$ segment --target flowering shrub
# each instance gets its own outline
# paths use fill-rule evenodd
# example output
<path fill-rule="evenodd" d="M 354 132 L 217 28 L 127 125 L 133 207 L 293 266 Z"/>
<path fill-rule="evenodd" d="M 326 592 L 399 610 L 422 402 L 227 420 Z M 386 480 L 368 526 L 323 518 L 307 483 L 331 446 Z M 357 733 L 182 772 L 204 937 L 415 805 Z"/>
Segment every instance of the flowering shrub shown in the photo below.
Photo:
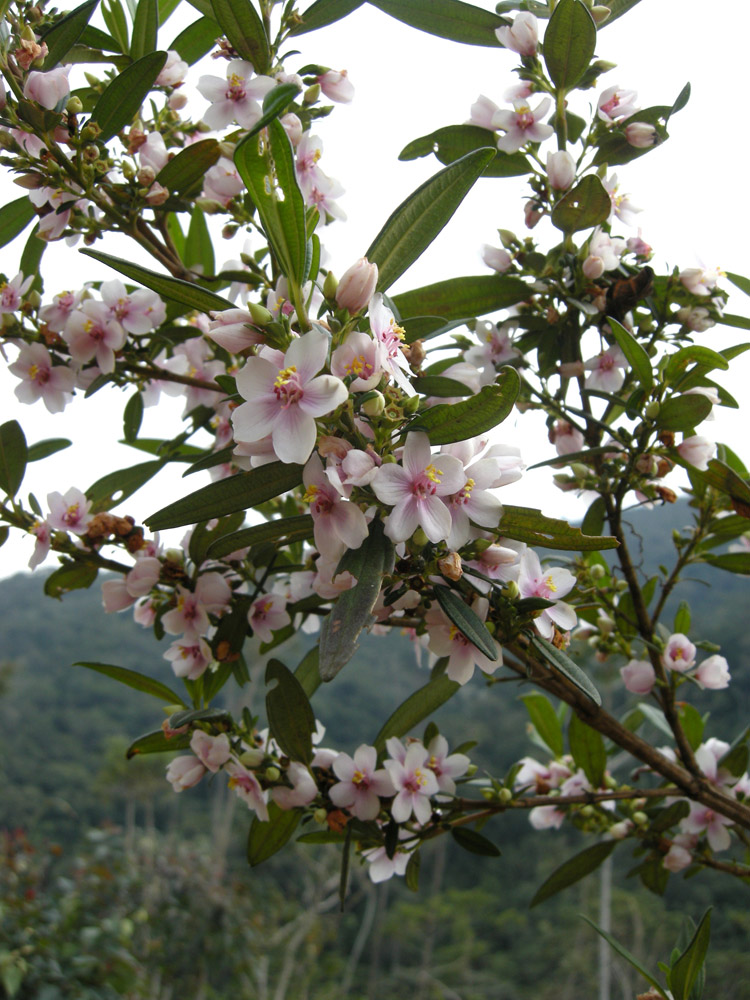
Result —
<path fill-rule="evenodd" d="M 248 857 L 256 865 L 292 839 L 338 842 L 361 857 L 375 882 L 401 874 L 416 888 L 421 845 L 444 833 L 481 855 L 498 849 L 471 825 L 512 808 L 528 809 L 536 829 L 574 822 L 598 841 L 557 873 L 554 891 L 592 871 L 623 840 L 634 842 L 644 876 L 712 866 L 745 878 L 750 868 L 716 855 L 741 848 L 750 827 L 746 732 L 731 745 L 710 735 L 688 696 L 692 686 L 721 691 L 730 684 L 730 668 L 714 643 L 690 639 L 691 615 L 683 602 L 671 627 L 663 622 L 665 606 L 687 566 L 698 561 L 741 574 L 750 573 L 748 473 L 737 455 L 695 432 L 716 406 L 735 403 L 715 379 L 747 345 L 717 352 L 694 341 L 717 322 L 742 327 L 748 322 L 726 314 L 720 273 L 691 268 L 655 274 L 647 242 L 627 233 L 638 213 L 613 172 L 667 141 L 669 120 L 689 99 L 687 86 L 673 104 L 641 108 L 635 91 L 598 84 L 611 66 L 593 58 L 599 30 L 634 3 L 593 6 L 583 0 L 502 5 L 499 15 L 451 0 L 453 20 L 433 22 L 427 0 L 402 0 L 398 18 L 428 31 L 521 57 L 505 109 L 483 94 L 467 109 L 470 119 L 413 140 L 401 158 L 436 156 L 443 167 L 394 210 L 362 258 L 325 266 L 326 226 L 342 221 L 340 184 L 321 169 L 324 145 L 314 130 L 355 92 L 347 73 L 304 61 L 295 50 L 307 33 L 353 12 L 359 3 L 318 0 L 302 11 L 274 0 L 213 0 L 167 49 L 158 49 L 160 5 L 140 0 L 130 18 L 118 0 L 100 10 L 104 29 L 90 26 L 95 1 L 63 15 L 43 5 L 7 7 L 3 42 L 2 162 L 29 192 L 0 209 L 0 237 L 7 244 L 36 220 L 16 273 L 5 277 L 0 294 L 3 343 L 20 401 L 63 413 L 73 397 L 111 386 L 132 388 L 124 413 L 125 440 L 150 460 L 100 478 L 84 492 L 66 482 L 42 503 L 20 495 L 26 463 L 62 447 L 60 440 L 29 447 L 18 422 L 0 427 L 4 528 L 33 535 L 32 569 L 54 551 L 61 564 L 44 585 L 51 597 L 94 584 L 100 569 L 118 574 L 102 584 L 107 611 L 132 609 L 140 625 L 173 638 L 165 655 L 178 687 L 108 664 L 85 664 L 161 699 L 169 718 L 131 746 L 129 754 L 182 751 L 166 768 L 176 793 L 219 771 L 252 813 Z M 430 679 L 349 755 L 321 742 L 310 697 L 350 662 L 362 630 L 405 629 L 432 657 Z M 442 230 L 479 177 L 527 177 L 526 226 L 547 217 L 557 235 L 550 249 L 504 229 L 482 256 L 491 273 L 445 280 L 388 296 L 390 288 Z M 409 734 L 464 684 L 484 682 L 517 679 L 547 761 L 524 759 L 505 777 L 477 778 L 466 746 L 454 750 L 432 722 L 421 740 Z M 542 411 L 556 449 L 554 485 L 591 498 L 581 529 L 510 502 L 524 467 L 518 448 L 503 441 L 502 423 L 513 409 Z M 686 468 L 693 523 L 676 537 L 673 567 L 646 581 L 635 566 L 622 520 L 629 505 L 673 503 L 669 474 Z M 237 719 L 215 702 L 225 684 L 246 684 L 254 663 L 301 631 L 320 636 L 295 670 L 274 657 L 267 661 L 266 730 L 254 705 Z M 171 462 L 210 472 L 213 481 L 144 518 L 110 513 Z M 593 676 L 571 656 L 576 635 L 617 664 L 640 710 L 622 721 L 604 709 Z M 47 243 L 64 238 L 120 276 L 64 291 L 41 268 Z M 172 438 L 141 438 L 143 407 L 157 405 L 161 393 L 185 396 L 184 425 Z M 235 261 L 217 267 L 211 226 L 242 243 Z M 643 770 L 637 787 L 610 770 L 609 759 L 623 749 Z M 136 243 L 131 260 L 97 249 L 113 232 Z M 638 731 L 647 719 L 669 734 L 670 745 L 657 748 Z M 182 116 L 190 83 L 207 103 L 198 119 Z M 181 547 L 164 549 L 159 531 L 187 526 Z M 195 66 L 210 50 L 227 72 L 201 75 Z M 730 274 L 731 283 L 750 292 L 749 280 Z"/>

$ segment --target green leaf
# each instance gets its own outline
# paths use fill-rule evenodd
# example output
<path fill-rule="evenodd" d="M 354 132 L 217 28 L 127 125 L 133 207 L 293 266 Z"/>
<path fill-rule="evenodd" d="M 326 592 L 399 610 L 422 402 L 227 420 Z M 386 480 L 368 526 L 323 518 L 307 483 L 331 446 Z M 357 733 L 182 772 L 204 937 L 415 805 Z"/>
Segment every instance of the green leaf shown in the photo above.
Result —
<path fill-rule="evenodd" d="M 443 127 L 427 135 L 412 140 L 399 154 L 399 160 L 406 161 L 434 154 L 439 161 L 447 166 L 471 151 L 490 147 L 493 143 L 493 133 L 476 125 L 464 124 Z M 498 150 L 483 173 L 483 177 L 505 177 L 526 175 L 532 171 L 531 164 L 522 153 L 507 154 Z"/>
<path fill-rule="evenodd" d="M 33 274 L 35 276 L 31 287 L 40 292 L 44 289 L 40 266 L 41 259 L 48 245 L 47 241 L 38 238 L 39 225 L 37 224 L 32 231 L 25 245 L 19 264 L 19 270 L 26 276 Z"/>
<path fill-rule="evenodd" d="M 563 651 L 559 650 L 545 639 L 535 635 L 530 642 L 533 649 L 567 678 L 598 706 L 601 706 L 601 698 L 596 688 L 586 674 Z"/>
<path fill-rule="evenodd" d="M 302 466 L 275 462 L 210 484 L 163 508 L 146 519 L 146 523 L 152 531 L 192 524 L 253 507 L 292 489 L 302 483 Z"/>
<path fill-rule="evenodd" d="M 455 842 L 461 847 L 471 853 L 487 857 L 499 857 L 501 854 L 500 849 L 486 837 L 474 830 L 463 827 L 452 826 L 450 832 Z"/>
<path fill-rule="evenodd" d="M 191 533 L 188 549 L 188 554 L 193 563 L 198 566 L 205 561 L 209 547 L 215 541 L 233 531 L 244 522 L 244 510 L 222 518 L 215 521 L 203 521 L 196 524 Z"/>
<path fill-rule="evenodd" d="M 115 77 L 98 99 L 90 118 L 99 125 L 101 132 L 98 138 L 104 143 L 110 140 L 121 130 L 132 123 L 133 119 L 138 113 L 144 100 L 152 88 L 167 59 L 167 53 L 156 51 L 139 58 Z"/>
<path fill-rule="evenodd" d="M 10 499 L 15 496 L 22 483 L 26 470 L 28 451 L 24 433 L 19 423 L 15 419 L 0 425 L 0 487 Z"/>
<path fill-rule="evenodd" d="M 247 846 L 247 858 L 251 867 L 255 867 L 275 854 L 287 843 L 294 833 L 301 818 L 301 812 L 295 809 L 287 810 L 280 809 L 273 801 L 268 804 L 269 821 L 264 822 L 255 815 L 249 831 Z"/>
<path fill-rule="evenodd" d="M 750 727 L 744 730 L 733 742 L 724 755 L 718 760 L 719 767 L 727 770 L 734 776 L 739 777 L 744 774 L 747 769 L 748 761 L 750 754 L 747 743 L 748 736 L 750 735 Z"/>
<path fill-rule="evenodd" d="M 546 900 L 595 871 L 612 853 L 618 842 L 614 840 L 610 840 L 593 844 L 565 862 L 552 873 L 539 888 L 532 899 L 529 905 L 533 907 Z"/>
<path fill-rule="evenodd" d="M 159 0 L 158 5 L 159 24 L 163 25 L 180 4 L 182 0 Z"/>
<path fill-rule="evenodd" d="M 222 34 L 221 28 L 212 17 L 202 17 L 191 24 L 178 34 L 169 46 L 170 50 L 177 51 L 181 58 L 190 65 L 195 64 L 214 47 L 215 39 Z M 192 146 L 187 149 L 195 148 Z"/>
<path fill-rule="evenodd" d="M 559 519 L 549 518 L 537 509 L 503 505 L 503 513 L 498 530 L 503 536 L 532 545 L 561 550 L 576 551 L 604 550 L 617 547 L 617 540 L 612 536 L 590 536 L 582 533 L 579 528 Z"/>
<path fill-rule="evenodd" d="M 159 730 L 143 735 L 132 742 L 126 752 L 126 758 L 131 759 L 137 755 L 170 752 L 190 748 L 191 733 L 178 734 L 167 739 L 163 730 Z"/>
<path fill-rule="evenodd" d="M 7 203 L 0 208 L 0 247 L 5 246 L 18 236 L 28 225 L 35 216 L 34 207 L 27 196 L 25 196 Z"/>
<path fill-rule="evenodd" d="M 313 521 L 311 515 L 299 515 L 293 517 L 276 519 L 234 532 L 218 539 L 210 545 L 207 554 L 214 559 L 219 559 L 237 550 L 268 541 L 274 541 L 279 549 L 292 543 L 310 538 L 313 534 Z"/>
<path fill-rule="evenodd" d="M 750 295 L 750 278 L 745 277 L 731 272 L 725 272 L 727 277 L 731 283 L 748 295 Z"/>
<path fill-rule="evenodd" d="M 95 50 L 101 50 L 101 54 L 108 52 L 121 53 L 122 51 L 117 41 L 105 32 L 88 24 L 84 29 L 79 39 L 80 44 Z"/>
<path fill-rule="evenodd" d="M 691 430 L 711 413 L 712 403 L 707 397 L 697 394 L 673 395 L 663 403 L 656 419 L 656 424 L 661 430 L 682 431 Z"/>
<path fill-rule="evenodd" d="M 234 156 L 236 166 L 258 211 L 266 237 L 286 276 L 301 285 L 303 279 L 306 259 L 307 239 L 304 201 L 297 182 L 291 143 L 279 121 L 271 121 L 266 136 L 254 136 L 238 144 Z"/>
<path fill-rule="evenodd" d="M 691 614 L 689 602 L 682 600 L 674 617 L 673 633 L 679 633 L 685 635 L 689 633 L 691 622 Z"/>
<path fill-rule="evenodd" d="M 55 438 L 40 441 L 29 447 L 27 455 L 27 461 L 30 462 L 40 460 L 71 446 L 72 441 L 62 438 Z"/>
<path fill-rule="evenodd" d="M 418 394 L 425 396 L 432 396 L 442 398 L 457 397 L 464 397 L 472 395 L 472 390 L 463 383 L 451 378 L 433 375 L 419 377 L 412 379 L 412 386 Z"/>
<path fill-rule="evenodd" d="M 598 27 L 604 28 L 620 17 L 637 4 L 641 0 L 608 0 L 607 6 L 610 11 L 609 17 Z"/>
<path fill-rule="evenodd" d="M 266 709 L 271 734 L 284 754 L 294 761 L 310 764 L 313 758 L 312 736 L 316 727 L 315 715 L 300 681 L 280 660 L 270 659 L 266 668 L 265 681 L 267 686 L 273 684 L 266 692 Z"/>
<path fill-rule="evenodd" d="M 713 459 L 708 464 L 708 469 L 699 473 L 700 477 L 709 485 L 726 494 L 734 500 L 744 504 L 750 504 L 750 486 L 727 464 L 717 459 Z"/>
<path fill-rule="evenodd" d="M 128 25 L 123 7 L 119 0 L 111 0 L 102 4 L 101 12 L 108 30 L 117 41 L 121 52 L 127 53 L 128 49 Z"/>
<path fill-rule="evenodd" d="M 138 672 L 124 667 L 94 662 L 77 662 L 73 666 L 80 666 L 102 674 L 134 689 L 151 695 L 159 699 L 168 705 L 185 705 L 184 698 L 162 683 Z"/>
<path fill-rule="evenodd" d="M 683 387 L 684 379 L 681 378 L 685 373 L 690 364 L 695 363 L 697 368 L 692 370 L 691 375 L 696 371 L 704 375 L 715 369 L 727 370 L 729 366 L 728 361 L 722 354 L 700 345 L 688 345 L 668 357 L 667 364 L 664 370 L 664 381 L 668 384 L 676 383 Z"/>
<path fill-rule="evenodd" d="M 573 713 L 569 725 L 568 734 L 571 753 L 577 766 L 583 770 L 593 788 L 598 788 L 602 786 L 607 760 L 607 756 L 603 739 L 600 733 L 589 726 Z"/>
<path fill-rule="evenodd" d="M 213 275 L 215 270 L 213 243 L 207 225 L 205 213 L 196 205 L 193 209 L 185 244 L 183 261 L 186 267 L 203 275 Z"/>
<path fill-rule="evenodd" d="M 725 553 L 717 555 L 704 555 L 703 561 L 717 568 L 740 575 L 750 575 L 750 553 L 738 552 L 736 553 Z"/>
<path fill-rule="evenodd" d="M 44 60 L 43 71 L 47 72 L 59 64 L 72 47 L 78 41 L 93 13 L 98 6 L 99 0 L 90 0 L 68 13 L 44 34 L 40 40 L 48 46 L 48 53 Z"/>
<path fill-rule="evenodd" d="M 419 874 L 421 862 L 421 852 L 417 849 L 410 854 L 404 875 L 407 888 L 416 893 L 419 887 Z"/>
<path fill-rule="evenodd" d="M 463 199 L 495 154 L 494 149 L 480 149 L 468 154 L 436 174 L 417 189 L 393 212 L 364 255 L 372 263 L 377 263 L 379 270 L 377 289 L 385 292 L 396 280 L 425 250 L 446 225 Z"/>
<path fill-rule="evenodd" d="M 383 751 L 387 740 L 394 736 L 400 738 L 410 732 L 448 700 L 459 690 L 460 685 L 442 673 L 432 677 L 428 683 L 408 697 L 392 714 L 382 727 L 372 743 L 379 752 Z"/>
<path fill-rule="evenodd" d="M 533 293 L 525 283 L 518 278 L 499 275 L 480 275 L 451 279 L 395 295 L 392 301 L 403 318 L 423 316 L 441 317 L 446 322 L 478 317 L 528 300 Z M 407 337 L 409 341 L 417 338 Z"/>
<path fill-rule="evenodd" d="M 494 384 L 485 386 L 476 394 L 464 401 L 451 404 L 438 404 L 420 412 L 408 427 L 408 431 L 421 431 L 427 434 L 432 445 L 446 444 L 465 440 L 479 435 L 499 425 L 512 411 L 520 389 L 520 377 L 514 368 L 507 366 L 501 369 Z"/>
<path fill-rule="evenodd" d="M 544 60 L 550 77 L 558 90 L 568 91 L 575 87 L 588 68 L 595 51 L 597 34 L 595 22 L 585 5 L 579 0 L 559 0 L 550 19 L 544 35 L 543 48 Z"/>
<path fill-rule="evenodd" d="M 140 266 L 98 251 L 83 248 L 80 252 L 99 261 L 156 292 L 161 296 L 201 312 L 220 311 L 233 308 L 233 303 L 195 284 L 168 276 L 162 275 Z"/>
<path fill-rule="evenodd" d="M 502 47 L 494 31 L 506 23 L 503 18 L 475 6 L 455 0 L 369 0 L 371 5 L 402 22 L 427 33 L 465 44 L 489 47 Z"/>
<path fill-rule="evenodd" d="M 525 705 L 531 721 L 539 736 L 556 758 L 562 757 L 564 750 L 564 740 L 562 727 L 559 719 L 549 699 L 542 692 L 535 691 L 520 698 Z"/>
<path fill-rule="evenodd" d="M 691 704 L 687 702 L 680 707 L 679 714 L 679 719 L 688 741 L 693 750 L 697 750 L 701 743 L 705 726 L 705 722 L 699 711 Z"/>
<path fill-rule="evenodd" d="M 652 725 L 669 738 L 673 739 L 674 735 L 662 711 L 655 706 L 645 701 L 639 704 L 638 709 L 641 713 Z"/>
<path fill-rule="evenodd" d="M 710 938 L 710 922 L 711 906 L 704 914 L 699 925 L 686 949 L 676 961 L 672 963 L 670 971 L 670 987 L 675 1000 L 690 1000 L 693 987 L 705 962 Z"/>
<path fill-rule="evenodd" d="M 166 458 L 135 465 L 103 476 L 86 490 L 86 496 L 92 503 L 92 511 L 95 513 L 109 510 L 131 496 L 163 468 L 166 463 Z"/>
<path fill-rule="evenodd" d="M 301 22 L 294 26 L 289 33 L 293 36 L 313 31 L 344 18 L 349 14 L 363 5 L 364 0 L 318 0 L 303 12 L 298 14 Z"/>
<path fill-rule="evenodd" d="M 125 407 L 123 415 L 123 433 L 125 442 L 130 443 L 137 439 L 141 424 L 144 410 L 143 398 L 140 392 L 136 392 L 128 400 Z"/>
<path fill-rule="evenodd" d="M 555 227 L 568 234 L 592 228 L 605 223 L 611 211 L 611 197 L 596 174 L 588 174 L 576 186 L 557 202 L 551 213 L 551 221 Z M 578 5 L 579 0 L 570 0 Z"/>
<path fill-rule="evenodd" d="M 192 722 L 224 723 L 229 719 L 229 714 L 225 709 L 209 708 L 202 709 L 188 709 L 174 713 L 169 717 L 168 722 L 169 727 L 173 729 L 178 729 Z"/>
<path fill-rule="evenodd" d="M 243 142 L 248 138 L 256 134 L 281 115 L 300 92 L 300 88 L 294 83 L 284 83 L 278 85 L 266 95 L 263 101 L 263 114 L 243 138 Z"/>
<path fill-rule="evenodd" d="M 159 13 L 157 0 L 139 0 L 133 23 L 133 29 L 130 46 L 130 54 L 133 59 L 137 60 L 151 53 L 156 49 L 159 24 Z"/>
<path fill-rule="evenodd" d="M 44 593 L 48 596 L 61 599 L 64 594 L 76 589 L 86 589 L 91 586 L 97 577 L 98 571 L 96 567 L 84 562 L 67 562 L 47 577 L 44 583 Z"/>
<path fill-rule="evenodd" d="M 215 165 L 220 156 L 219 143 L 214 139 L 203 139 L 183 149 L 166 164 L 157 174 L 156 181 L 177 196 L 189 197 L 200 192 L 206 172 Z"/>
<path fill-rule="evenodd" d="M 621 323 L 612 317 L 608 317 L 607 321 L 610 327 L 612 334 L 627 360 L 633 369 L 639 384 L 645 392 L 650 392 L 653 386 L 653 372 L 650 358 L 645 349 Z M 573 2 L 579 3 L 579 0 L 573 0 Z"/>
<path fill-rule="evenodd" d="M 295 670 L 294 675 L 300 683 L 304 691 L 310 699 L 322 682 L 319 671 L 318 660 L 319 662 L 319 651 L 317 646 L 313 646 L 306 654 Z"/>
<path fill-rule="evenodd" d="M 377 519 L 371 522 L 368 536 L 359 549 L 347 551 L 340 561 L 337 572 L 349 571 L 357 582 L 354 587 L 341 593 L 321 628 L 319 647 L 319 669 L 322 681 L 331 681 L 351 658 L 358 646 L 357 640 L 361 631 L 372 623 L 372 611 L 380 591 L 383 575 L 391 570 L 393 559 L 393 545 L 384 535 L 382 522 Z"/>
<path fill-rule="evenodd" d="M 610 946 L 614 950 L 623 958 L 653 987 L 664 1000 L 668 1000 L 667 994 L 657 981 L 650 975 L 630 952 L 616 941 L 613 937 L 606 932 L 602 930 L 585 915 L 580 915 Z"/>
<path fill-rule="evenodd" d="M 498 650 L 495 642 L 484 623 L 473 610 L 470 606 L 449 587 L 441 585 L 434 585 L 434 593 L 442 610 L 450 620 L 473 645 L 491 661 L 496 661 L 498 657 Z"/>
<path fill-rule="evenodd" d="M 581 524 L 581 530 L 584 535 L 595 536 L 600 534 L 603 529 L 606 515 L 606 505 L 603 497 L 597 497 L 588 508 Z"/>
<path fill-rule="evenodd" d="M 269 70 L 271 57 L 267 35 L 262 21 L 251 0 L 210 0 L 215 18 L 240 58 L 251 62 L 257 74 L 266 74 Z"/>

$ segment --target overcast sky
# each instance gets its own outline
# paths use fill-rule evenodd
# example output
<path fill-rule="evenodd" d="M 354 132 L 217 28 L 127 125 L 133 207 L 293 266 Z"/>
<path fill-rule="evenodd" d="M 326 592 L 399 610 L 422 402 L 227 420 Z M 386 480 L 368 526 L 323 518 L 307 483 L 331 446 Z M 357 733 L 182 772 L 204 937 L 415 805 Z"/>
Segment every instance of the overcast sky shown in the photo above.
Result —
<path fill-rule="evenodd" d="M 575 97 L 583 110 L 608 85 L 638 90 L 640 106 L 671 103 L 688 80 L 694 89 L 688 107 L 672 119 L 668 144 L 618 172 L 621 186 L 643 210 L 638 219 L 645 239 L 657 250 L 657 265 L 705 266 L 750 274 L 747 244 L 745 101 L 749 14 L 745 0 L 727 0 L 713 7 L 697 0 L 643 0 L 631 12 L 600 32 L 596 56 L 617 63 L 617 68 L 601 78 L 599 88 Z M 468 118 L 471 104 L 481 92 L 501 105 L 504 91 L 515 81 L 513 53 L 460 45 L 420 33 L 366 5 L 338 24 L 296 39 L 302 55 L 288 59 L 289 72 L 311 61 L 347 70 L 356 90 L 354 104 L 340 107 L 316 129 L 325 144 L 320 166 L 347 189 L 341 203 L 349 222 L 328 227 L 322 234 L 332 269 L 340 275 L 365 249 L 395 206 L 440 166 L 434 158 L 398 163 L 398 153 L 413 138 Z M 22 492 L 34 491 L 44 507 L 47 492 L 87 486 L 104 473 L 145 460 L 143 453 L 111 443 L 121 436 L 121 413 L 128 394 L 105 389 L 90 401 L 78 399 L 61 414 L 50 416 L 39 402 L 32 407 L 19 406 L 12 392 L 17 380 L 1 370 L 2 420 L 18 418 L 31 442 L 48 437 L 71 437 L 74 447 L 31 468 Z M 479 257 L 482 243 L 497 243 L 497 227 L 524 234 L 522 210 L 525 183 L 520 179 L 479 181 L 445 231 L 392 289 L 393 293 L 461 274 L 487 273 Z M 113 274 L 80 257 L 76 249 L 58 243 L 50 247 L 43 260 L 47 297 L 87 279 L 110 278 Z M 574 516 L 575 506 L 549 483 L 549 472 L 544 470 L 503 491 L 505 502 L 538 506 L 554 516 Z M 132 498 L 116 512 L 132 514 L 139 521 L 159 507 L 204 483 L 196 477 L 181 483 L 178 472 Z M 542 435 L 522 433 L 528 422 L 510 417 L 500 436 L 521 446 L 528 464 L 554 454 Z M 742 450 L 743 427 L 734 411 L 724 410 L 703 432 Z M 24 569 L 33 546 L 30 539 L 18 539 L 2 548 L 0 576 Z M 167 408 L 147 411 L 143 436 L 167 436 L 179 411 L 166 399 Z M 738 331 L 717 327 L 702 341 L 715 348 L 739 341 Z M 0 270 L 14 276 L 21 245 L 0 248 Z M 238 256 L 243 236 L 215 249 L 218 262 Z M 726 386 L 739 397 L 749 366 L 740 360 L 740 371 Z M 165 47 L 180 30 L 175 14 L 165 27 L 159 41 Z M 733 291 L 729 311 L 747 314 L 750 301 Z M 223 63 L 191 70 L 189 84 L 204 72 L 222 73 Z M 2 201 L 19 197 L 19 189 L 2 179 Z M 129 248 L 112 242 L 102 248 L 116 254 L 133 257 Z M 197 114 L 206 106 L 199 96 L 192 106 Z M 549 231 L 545 249 L 558 240 Z M 636 234 L 622 226 L 622 235 Z"/>

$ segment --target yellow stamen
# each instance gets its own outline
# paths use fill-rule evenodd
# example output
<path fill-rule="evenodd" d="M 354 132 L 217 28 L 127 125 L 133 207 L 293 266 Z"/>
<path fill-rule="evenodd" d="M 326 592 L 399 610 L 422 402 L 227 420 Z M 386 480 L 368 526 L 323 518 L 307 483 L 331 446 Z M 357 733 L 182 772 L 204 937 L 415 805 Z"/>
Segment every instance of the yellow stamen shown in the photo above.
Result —
<path fill-rule="evenodd" d="M 304 502 L 311 503 L 315 500 L 319 492 L 319 488 L 316 484 L 312 484 L 307 488 L 303 498 Z"/>
<path fill-rule="evenodd" d="M 558 588 L 553 582 L 551 576 L 548 576 L 545 581 L 545 583 L 548 589 L 553 592 L 556 592 Z"/>
<path fill-rule="evenodd" d="M 434 467 L 436 466 L 430 464 L 425 468 L 425 473 L 428 479 L 434 483 L 438 484 L 442 481 L 439 477 L 443 475 L 443 471 Z"/>
<path fill-rule="evenodd" d="M 274 383 L 274 387 L 281 387 L 287 384 L 297 372 L 296 366 L 290 366 L 280 371 Z"/>

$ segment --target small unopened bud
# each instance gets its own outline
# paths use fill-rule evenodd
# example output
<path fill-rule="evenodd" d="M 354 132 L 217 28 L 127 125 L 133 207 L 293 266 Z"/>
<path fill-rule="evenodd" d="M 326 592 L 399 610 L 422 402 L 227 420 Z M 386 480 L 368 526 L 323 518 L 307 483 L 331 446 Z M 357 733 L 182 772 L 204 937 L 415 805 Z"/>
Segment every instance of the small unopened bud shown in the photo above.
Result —
<path fill-rule="evenodd" d="M 499 237 L 503 245 L 506 249 L 510 249 L 516 245 L 518 241 L 516 235 L 511 231 L 503 229 L 499 229 L 498 232 Z"/>
<path fill-rule="evenodd" d="M 100 152 L 99 148 L 93 144 L 87 144 L 82 151 L 83 159 L 88 162 L 93 162 L 99 159 Z M 145 183 L 144 181 L 140 181 L 140 183 Z"/>
<path fill-rule="evenodd" d="M 591 7 L 590 12 L 595 23 L 595 24 L 600 25 L 607 21 L 611 14 L 611 10 L 607 7 L 600 5 L 595 5 Z"/>
<path fill-rule="evenodd" d="M 366 307 L 375 292 L 378 278 L 378 264 L 370 263 L 366 257 L 362 257 L 345 271 L 338 285 L 336 293 L 336 301 L 339 306 L 346 309 L 351 313 L 355 313 Z"/>
<path fill-rule="evenodd" d="M 260 749 L 248 749 L 241 754 L 239 758 L 241 763 L 246 767 L 251 768 L 256 768 L 261 764 L 264 758 L 264 752 Z"/>
<path fill-rule="evenodd" d="M 332 271 L 328 271 L 324 280 L 323 287 L 323 294 L 325 299 L 329 300 L 333 300 L 336 295 L 336 293 L 338 286 L 338 280 Z"/>
<path fill-rule="evenodd" d="M 266 779 L 272 782 L 277 781 L 280 777 L 281 774 L 280 769 L 274 766 L 271 766 L 266 769 L 265 774 Z"/>
<path fill-rule="evenodd" d="M 645 812 L 638 810 L 632 814 L 632 819 L 635 824 L 642 827 L 648 825 L 648 817 Z"/>
<path fill-rule="evenodd" d="M 186 95 L 180 91 L 175 91 L 169 96 L 167 103 L 168 107 L 173 111 L 180 111 L 187 105 L 188 99 Z"/>
<path fill-rule="evenodd" d="M 362 413 L 371 418 L 379 416 L 384 412 L 385 404 L 385 398 L 379 391 L 374 390 L 362 404 L 360 408 Z"/>
<path fill-rule="evenodd" d="M 580 815 L 584 818 L 591 818 L 595 813 L 594 807 L 590 804 L 585 804 L 580 810 Z"/>
<path fill-rule="evenodd" d="M 524 206 L 524 219 L 527 228 L 532 229 L 535 227 L 542 217 L 543 213 L 540 209 L 539 205 L 533 200 L 528 200 Z"/>
<path fill-rule="evenodd" d="M 517 583 L 511 579 L 504 587 L 504 593 L 512 601 L 517 599 L 520 595 L 520 590 Z"/>
<path fill-rule="evenodd" d="M 451 551 L 444 557 L 438 560 L 438 567 L 442 575 L 451 580 L 457 581 L 462 577 L 463 573 L 461 558 L 457 552 Z"/>
<path fill-rule="evenodd" d="M 307 105 L 315 104 L 320 97 L 321 89 L 320 85 L 316 83 L 306 90 L 303 96 L 303 103 Z"/>
<path fill-rule="evenodd" d="M 502 787 L 497 794 L 497 798 L 501 803 L 506 804 L 512 800 L 513 794 L 511 790 L 506 787 Z"/>
<path fill-rule="evenodd" d="M 166 553 L 166 561 L 182 565 L 184 559 L 184 553 L 182 549 L 174 548 L 169 548 Z"/>
<path fill-rule="evenodd" d="M 595 255 L 589 255 L 583 263 L 582 270 L 584 276 L 590 280 L 597 280 L 604 272 L 605 268 L 603 259 Z"/>
<path fill-rule="evenodd" d="M 19 186 L 25 189 L 32 190 L 37 189 L 43 186 L 42 179 L 36 174 L 25 174 L 14 178 L 14 183 Z"/>
<path fill-rule="evenodd" d="M 326 825 L 327 821 L 327 813 L 326 809 L 321 807 L 315 810 L 313 814 L 313 818 L 316 823 L 320 825 Z"/>
<path fill-rule="evenodd" d="M 660 409 L 660 403 L 653 399 L 645 408 L 644 413 L 647 419 L 653 420 L 659 415 Z"/>
<path fill-rule="evenodd" d="M 66 104 L 66 112 L 73 114 L 80 114 L 83 110 L 83 105 L 79 97 L 72 95 L 68 100 Z"/>
<path fill-rule="evenodd" d="M 422 548 L 428 544 L 429 540 L 426 534 L 422 528 L 418 527 L 415 531 L 412 537 L 412 541 L 416 547 Z"/>
<path fill-rule="evenodd" d="M 660 142 L 658 133 L 656 129 L 653 125 L 641 122 L 634 122 L 627 125 L 625 129 L 625 135 L 627 142 L 635 148 L 644 149 L 657 145 Z"/>
<path fill-rule="evenodd" d="M 595 580 L 599 580 L 603 578 L 606 574 L 606 568 L 599 564 L 594 564 L 590 570 L 590 574 L 591 578 Z"/>
<path fill-rule="evenodd" d="M 416 395 L 405 398 L 402 404 L 402 409 L 404 414 L 415 414 L 419 408 L 420 402 L 420 398 Z"/>
<path fill-rule="evenodd" d="M 547 173 L 550 186 L 556 190 L 563 191 L 568 189 L 572 184 L 575 178 L 576 170 L 575 162 L 571 154 L 564 151 L 551 152 L 547 154 Z"/>
<path fill-rule="evenodd" d="M 255 303 L 248 303 L 247 308 L 255 324 L 260 326 L 264 326 L 274 321 L 274 318 L 271 312 L 262 305 Z"/>
<path fill-rule="evenodd" d="M 154 182 L 156 173 L 152 166 L 143 166 L 138 170 L 137 179 L 139 184 L 144 187 L 149 187 Z"/>

